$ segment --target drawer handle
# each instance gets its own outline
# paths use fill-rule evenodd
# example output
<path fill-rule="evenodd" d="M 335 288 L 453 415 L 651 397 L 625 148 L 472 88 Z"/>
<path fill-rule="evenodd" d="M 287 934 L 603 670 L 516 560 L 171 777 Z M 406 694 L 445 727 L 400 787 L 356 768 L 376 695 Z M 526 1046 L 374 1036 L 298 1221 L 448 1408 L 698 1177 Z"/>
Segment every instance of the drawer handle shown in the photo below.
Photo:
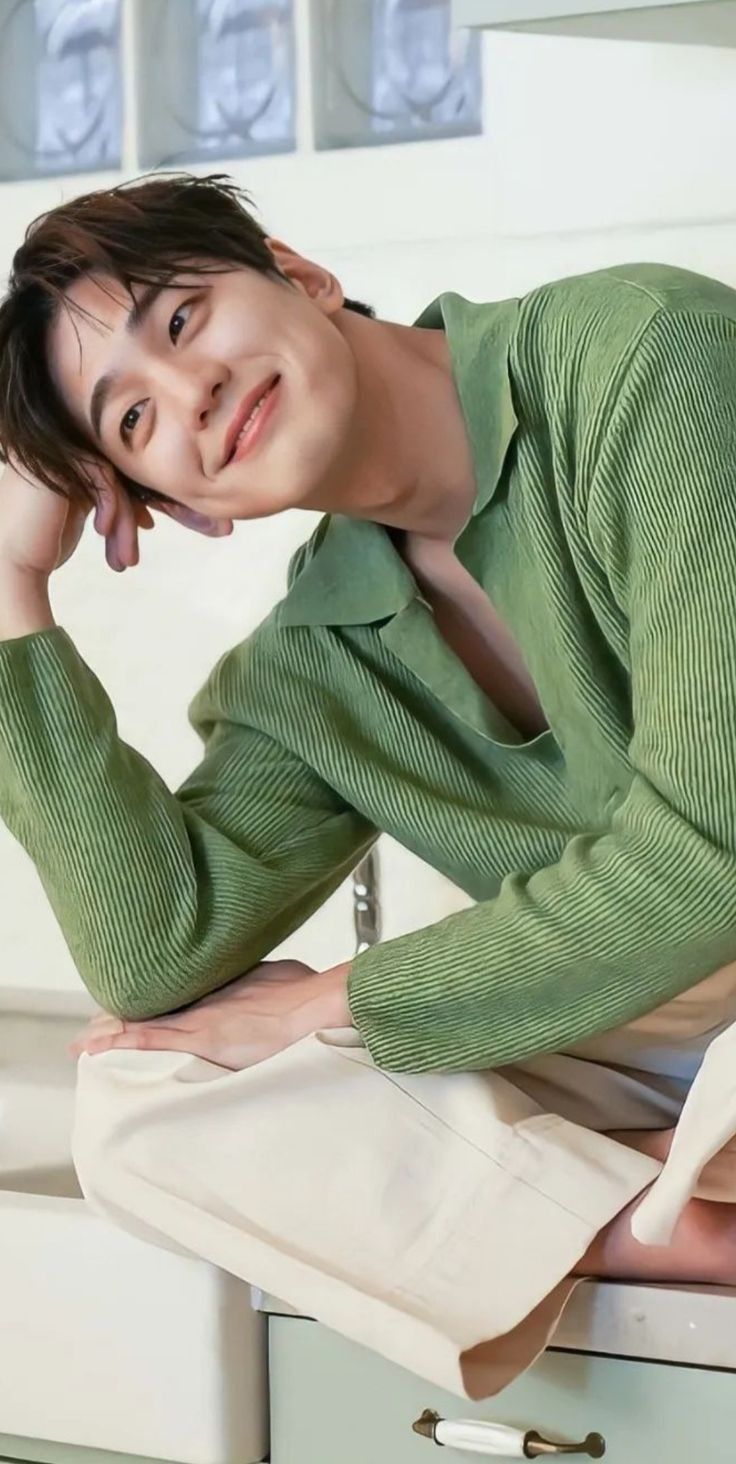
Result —
<path fill-rule="evenodd" d="M 599 1433 L 590 1433 L 581 1444 L 561 1444 L 546 1440 L 535 1429 L 524 1432 L 504 1425 L 472 1420 L 443 1420 L 434 1410 L 426 1409 L 412 1425 L 414 1432 L 430 1439 L 436 1444 L 470 1452 L 506 1458 L 533 1458 L 566 1455 L 583 1455 L 596 1459 L 602 1458 L 606 1450 L 605 1440 Z"/>

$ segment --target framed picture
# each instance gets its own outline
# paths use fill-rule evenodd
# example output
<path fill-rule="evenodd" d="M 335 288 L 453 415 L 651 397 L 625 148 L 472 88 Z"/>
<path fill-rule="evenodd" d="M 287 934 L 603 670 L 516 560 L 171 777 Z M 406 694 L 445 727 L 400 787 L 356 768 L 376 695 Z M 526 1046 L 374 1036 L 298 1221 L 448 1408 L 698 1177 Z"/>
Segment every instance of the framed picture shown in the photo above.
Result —
<path fill-rule="evenodd" d="M 145 167 L 178 167 L 189 162 L 289 151 L 294 148 L 295 76 L 292 0 L 138 0 L 136 19 L 139 159 Z"/>
<path fill-rule="evenodd" d="M 320 149 L 370 145 L 473 134 L 482 131 L 482 97 L 480 39 L 477 33 L 453 26 L 451 0 L 311 0 L 313 97 L 316 146 Z"/>
<path fill-rule="evenodd" d="M 0 9 L 0 179 L 7 181 L 41 176 L 116 169 L 121 162 L 122 114 L 120 0 L 5 0 Z"/>

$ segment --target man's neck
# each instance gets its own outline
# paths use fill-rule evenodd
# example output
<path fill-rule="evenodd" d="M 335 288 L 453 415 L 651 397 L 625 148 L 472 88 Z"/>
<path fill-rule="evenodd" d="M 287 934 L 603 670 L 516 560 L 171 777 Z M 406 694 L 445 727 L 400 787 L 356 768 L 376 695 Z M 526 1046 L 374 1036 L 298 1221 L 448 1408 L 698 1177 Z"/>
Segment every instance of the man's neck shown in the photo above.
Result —
<path fill-rule="evenodd" d="M 444 332 L 371 320 L 345 310 L 340 325 L 354 351 L 359 373 L 358 411 L 350 446 L 350 462 L 339 464 L 334 491 L 335 502 L 318 505 L 351 517 L 368 519 L 405 532 L 416 539 L 453 543 L 469 518 L 476 495 L 476 482 L 469 438 L 453 376 L 450 352 Z"/>

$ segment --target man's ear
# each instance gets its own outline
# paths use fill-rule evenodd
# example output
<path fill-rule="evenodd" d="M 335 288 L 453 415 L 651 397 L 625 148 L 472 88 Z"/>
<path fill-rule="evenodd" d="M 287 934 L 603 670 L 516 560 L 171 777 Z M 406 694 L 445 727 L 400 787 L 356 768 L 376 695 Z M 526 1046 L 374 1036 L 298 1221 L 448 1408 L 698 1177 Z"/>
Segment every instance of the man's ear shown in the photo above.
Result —
<path fill-rule="evenodd" d="M 165 514 L 184 527 L 211 537 L 222 537 L 233 533 L 233 521 L 229 519 L 216 519 L 202 514 L 184 505 L 172 501 L 152 500 L 150 506 L 157 511 Z"/>
<path fill-rule="evenodd" d="M 325 267 L 304 257 L 280 240 L 269 236 L 266 241 L 277 266 L 293 285 L 299 288 L 327 314 L 331 314 L 344 304 L 344 294 L 340 281 Z"/>

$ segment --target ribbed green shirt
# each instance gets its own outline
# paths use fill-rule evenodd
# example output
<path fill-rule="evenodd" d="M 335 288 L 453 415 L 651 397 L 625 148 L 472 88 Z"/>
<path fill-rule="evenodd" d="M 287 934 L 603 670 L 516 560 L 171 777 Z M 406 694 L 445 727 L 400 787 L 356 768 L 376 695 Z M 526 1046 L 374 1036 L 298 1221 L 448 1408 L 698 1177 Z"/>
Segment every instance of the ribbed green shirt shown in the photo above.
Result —
<path fill-rule="evenodd" d="M 249 969 L 314 912 L 383 830 L 464 888 L 475 906 L 357 956 L 348 982 L 352 1017 L 379 1067 L 409 1071 L 488 1068 L 570 1044 L 650 1010 L 736 956 L 736 290 L 670 265 L 632 264 L 555 282 L 517 299 L 478 304 L 447 292 L 416 323 L 445 329 L 476 468 L 478 499 L 455 549 L 514 634 L 538 691 L 550 730 L 525 743 L 480 689 L 445 641 L 388 532 L 376 524 L 329 516 L 292 562 L 288 594 L 253 635 L 224 656 L 190 706 L 190 720 L 204 742 L 203 760 L 175 794 L 120 736 L 104 689 L 61 626 L 0 645 L 0 814 L 34 861 L 82 979 L 104 1008 L 137 1019 L 183 1006 Z"/>

